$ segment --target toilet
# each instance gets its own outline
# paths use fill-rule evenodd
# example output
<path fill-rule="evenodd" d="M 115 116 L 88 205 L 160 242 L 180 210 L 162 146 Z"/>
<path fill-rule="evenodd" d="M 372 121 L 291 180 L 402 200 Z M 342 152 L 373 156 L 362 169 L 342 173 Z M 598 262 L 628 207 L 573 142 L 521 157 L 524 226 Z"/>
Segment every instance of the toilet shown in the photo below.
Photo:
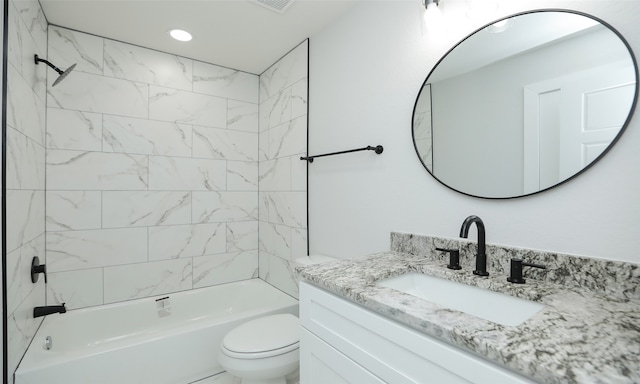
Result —
<path fill-rule="evenodd" d="M 229 331 L 224 337 L 219 354 L 219 363 L 228 373 L 241 379 L 241 384 L 286 384 L 287 377 L 297 373 L 299 366 L 299 340 L 300 326 L 298 317 L 291 314 L 286 313 L 267 316 L 248 321 Z M 306 266 L 337 260 L 330 257 L 318 255 L 300 257 L 293 262 L 297 266 Z"/>

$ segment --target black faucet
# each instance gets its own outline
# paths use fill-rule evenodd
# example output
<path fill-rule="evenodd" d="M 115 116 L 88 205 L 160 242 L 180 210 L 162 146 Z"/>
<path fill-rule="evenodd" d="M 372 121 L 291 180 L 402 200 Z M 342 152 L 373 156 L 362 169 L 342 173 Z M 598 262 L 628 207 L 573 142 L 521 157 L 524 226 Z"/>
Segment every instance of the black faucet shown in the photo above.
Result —
<path fill-rule="evenodd" d="M 33 317 L 35 318 L 55 313 L 66 313 L 66 310 L 65 303 L 62 303 L 62 305 L 54 306 L 42 306 L 34 307 L 33 313 Z"/>
<path fill-rule="evenodd" d="M 472 223 L 475 223 L 477 227 L 478 241 L 476 259 L 476 268 L 473 272 L 473 274 L 481 276 L 488 276 L 489 274 L 486 270 L 486 264 L 487 260 L 485 252 L 485 229 L 483 221 L 477 216 L 471 215 L 466 218 L 463 223 L 461 227 L 460 233 L 460 237 L 467 238 L 469 229 Z"/>

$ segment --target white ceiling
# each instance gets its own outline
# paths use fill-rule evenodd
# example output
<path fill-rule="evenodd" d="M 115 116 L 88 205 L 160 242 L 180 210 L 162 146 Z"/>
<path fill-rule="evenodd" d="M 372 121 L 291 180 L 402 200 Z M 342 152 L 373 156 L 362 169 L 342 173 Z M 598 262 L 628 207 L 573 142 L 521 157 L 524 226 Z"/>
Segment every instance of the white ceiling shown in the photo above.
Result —
<path fill-rule="evenodd" d="M 40 0 L 47 20 L 52 24 L 174 54 L 256 74 L 260 74 L 298 44 L 331 23 L 352 8 L 358 0 L 294 0 L 282 14 L 248 0 Z M 193 40 L 185 43 L 175 41 L 168 34 L 168 30 L 175 28 L 187 30 L 193 35 Z"/>

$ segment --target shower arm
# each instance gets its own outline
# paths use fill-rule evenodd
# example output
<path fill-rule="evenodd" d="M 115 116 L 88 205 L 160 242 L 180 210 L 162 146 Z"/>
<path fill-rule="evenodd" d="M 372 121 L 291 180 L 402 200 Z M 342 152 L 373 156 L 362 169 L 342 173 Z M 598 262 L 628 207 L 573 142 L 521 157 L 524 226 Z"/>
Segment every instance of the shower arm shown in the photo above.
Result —
<path fill-rule="evenodd" d="M 42 62 L 46 64 L 53 69 L 60 75 L 62 75 L 64 71 L 63 71 L 57 67 L 47 60 L 39 58 L 37 54 L 34 55 L 34 60 L 35 64 L 39 64 L 39 62 Z"/>

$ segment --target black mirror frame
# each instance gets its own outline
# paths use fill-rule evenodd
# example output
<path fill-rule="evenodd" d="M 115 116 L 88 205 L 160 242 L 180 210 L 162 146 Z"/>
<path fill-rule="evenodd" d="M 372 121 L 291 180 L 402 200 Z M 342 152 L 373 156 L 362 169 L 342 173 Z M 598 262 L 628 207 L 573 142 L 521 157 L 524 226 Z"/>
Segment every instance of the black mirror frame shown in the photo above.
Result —
<path fill-rule="evenodd" d="M 618 141 L 628 126 L 634 114 L 638 98 L 640 82 L 638 64 L 630 45 L 620 32 L 613 27 L 608 23 L 597 17 L 583 12 L 573 10 L 550 8 L 548 9 L 540 9 L 521 12 L 495 20 L 475 30 L 457 43 L 444 54 L 433 67 L 419 89 L 412 113 L 411 124 L 411 132 L 413 144 L 418 158 L 425 169 L 433 178 L 446 187 L 454 191 L 467 196 L 484 199 L 495 200 L 502 200 L 515 199 L 535 195 L 549 190 L 566 183 L 572 180 L 585 172 L 604 157 Z M 627 117 L 620 130 L 616 136 L 600 155 L 578 172 L 567 178 L 551 186 L 538 191 L 515 196 L 495 197 L 479 196 L 459 190 L 448 185 L 433 174 L 424 162 L 420 154 L 416 141 L 414 127 L 414 118 L 421 93 L 434 71 L 447 56 L 456 48 L 478 32 L 499 21 L 518 16 L 543 12 L 561 12 L 574 14 L 583 16 L 594 20 L 606 27 L 618 37 L 627 49 L 631 58 L 636 78 L 636 84 L 633 101 Z"/>

